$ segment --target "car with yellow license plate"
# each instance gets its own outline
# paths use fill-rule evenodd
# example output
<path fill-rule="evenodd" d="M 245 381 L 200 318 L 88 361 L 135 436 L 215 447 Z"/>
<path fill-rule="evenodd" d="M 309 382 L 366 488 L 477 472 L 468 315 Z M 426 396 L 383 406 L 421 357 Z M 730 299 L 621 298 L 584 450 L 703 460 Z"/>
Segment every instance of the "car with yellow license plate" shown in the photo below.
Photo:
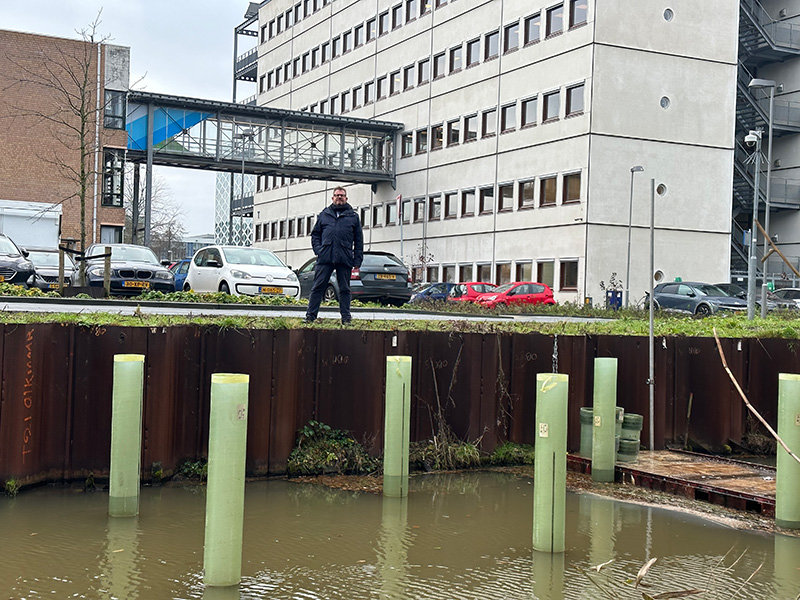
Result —
<path fill-rule="evenodd" d="M 111 295 L 126 296 L 134 296 L 149 291 L 158 291 L 166 293 L 175 291 L 173 274 L 161 264 L 152 250 L 144 246 L 117 243 L 101 244 L 90 245 L 85 254 L 86 268 L 86 284 L 91 287 L 100 287 L 104 286 L 106 248 L 110 249 L 110 271 L 109 275 Z M 74 286 L 79 285 L 80 269 L 76 268 L 73 272 L 71 282 Z"/>

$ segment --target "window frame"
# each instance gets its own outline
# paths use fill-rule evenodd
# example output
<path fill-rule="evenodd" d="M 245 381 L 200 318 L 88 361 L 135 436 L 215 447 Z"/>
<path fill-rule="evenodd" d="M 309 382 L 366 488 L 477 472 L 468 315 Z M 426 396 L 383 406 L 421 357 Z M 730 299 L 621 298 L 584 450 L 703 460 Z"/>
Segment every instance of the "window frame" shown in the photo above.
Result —
<path fill-rule="evenodd" d="M 473 113 L 475 114 L 465 116 L 463 128 L 464 132 L 463 139 L 463 143 L 475 142 L 478 138 L 478 118 L 477 113 Z M 470 125 L 474 123 L 474 131 L 470 131 Z"/>
<path fill-rule="evenodd" d="M 500 46 L 501 42 L 500 37 L 500 30 L 496 28 L 496 30 L 489 32 L 484 35 L 484 47 L 483 60 L 484 62 L 498 58 L 500 54 Z"/>
<path fill-rule="evenodd" d="M 564 3 L 561 2 L 546 9 L 545 18 L 545 39 L 550 39 L 564 33 Z M 560 20 L 560 25 L 559 29 L 553 29 L 553 22 L 555 16 Z"/>
<path fill-rule="evenodd" d="M 431 62 L 429 58 L 421 59 L 417 64 L 417 86 L 426 84 L 430 82 L 431 74 Z"/>
<path fill-rule="evenodd" d="M 539 196 L 538 207 L 541 208 L 555 206 L 557 205 L 558 195 L 558 178 L 556 174 L 541 176 L 538 178 L 539 184 Z M 551 182 L 553 186 L 552 193 L 552 201 L 548 200 L 548 187 Z"/>
<path fill-rule="evenodd" d="M 508 133 L 516 130 L 517 127 L 516 122 L 516 110 L 517 106 L 515 102 L 501 107 L 500 114 L 500 133 Z M 511 124 L 509 127 L 508 118 L 509 111 L 511 114 Z"/>
<path fill-rule="evenodd" d="M 579 283 L 579 259 L 575 258 L 571 259 L 559 259 L 559 291 L 577 291 Z M 574 266 L 574 283 L 566 280 L 570 274 L 567 272 L 567 268 L 572 269 Z"/>
<path fill-rule="evenodd" d="M 481 50 L 481 38 L 477 38 L 466 42 L 465 68 L 470 68 L 480 64 Z M 475 61 L 470 59 L 475 58 Z"/>
<path fill-rule="evenodd" d="M 542 124 L 558 121 L 560 117 L 561 106 L 560 95 L 561 89 L 556 89 L 542 94 L 543 98 L 542 115 Z M 548 112 L 552 98 L 557 102 L 556 115 L 548 118 Z"/>
<path fill-rule="evenodd" d="M 562 204 L 575 204 L 581 202 L 581 170 L 564 173 L 562 177 Z M 577 197 L 570 197 L 570 191 L 569 180 L 573 180 L 577 176 Z"/>
<path fill-rule="evenodd" d="M 494 191 L 494 186 L 487 186 L 485 187 L 479 188 L 478 199 L 478 205 L 477 209 L 478 215 L 489 215 L 494 213 L 495 200 Z"/>
<path fill-rule="evenodd" d="M 534 209 L 536 206 L 536 178 L 527 179 L 518 181 L 517 185 L 518 189 L 517 204 L 517 210 L 525 210 Z M 532 193 L 529 202 L 525 197 L 525 189 L 530 189 Z"/>
<path fill-rule="evenodd" d="M 436 80 L 445 77 L 447 69 L 447 63 L 446 52 L 442 52 L 433 56 L 432 63 L 432 80 Z M 441 70 L 439 67 L 441 61 Z"/>
<path fill-rule="evenodd" d="M 460 217 L 470 217 L 476 215 L 476 192 L 475 188 L 461 189 L 460 200 Z M 467 207 L 469 202 L 472 207 Z"/>
<path fill-rule="evenodd" d="M 513 211 L 514 203 L 514 183 L 510 181 L 508 182 L 498 183 L 497 188 L 497 193 L 496 204 L 498 213 Z M 503 195 L 505 190 L 510 190 L 510 196 Z"/>
<path fill-rule="evenodd" d="M 497 110 L 495 106 L 493 108 L 485 110 L 481 113 L 481 138 L 493 137 L 497 134 Z"/>
<path fill-rule="evenodd" d="M 541 11 L 527 17 L 523 21 L 523 45 L 526 46 L 538 43 L 541 41 L 542 28 L 541 25 Z M 536 31 L 536 36 L 531 35 L 531 27 L 535 25 Z"/>
<path fill-rule="evenodd" d="M 565 117 L 572 117 L 581 115 L 584 113 L 585 103 L 585 99 L 584 95 L 585 91 L 585 83 L 581 81 L 581 83 L 569 86 L 565 89 Z M 572 107 L 573 100 L 572 93 L 577 90 L 580 90 L 580 108 L 576 110 Z"/>
<path fill-rule="evenodd" d="M 519 26 L 519 20 L 506 25 L 503 29 L 503 55 L 518 50 L 520 45 Z M 509 46 L 509 32 L 513 30 L 516 40 L 513 46 Z"/>

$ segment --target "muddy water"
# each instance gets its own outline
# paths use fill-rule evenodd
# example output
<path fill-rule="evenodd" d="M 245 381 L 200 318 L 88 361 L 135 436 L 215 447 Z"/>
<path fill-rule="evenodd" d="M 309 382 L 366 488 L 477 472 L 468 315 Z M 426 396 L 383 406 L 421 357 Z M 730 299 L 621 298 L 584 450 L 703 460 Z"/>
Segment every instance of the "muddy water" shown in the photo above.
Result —
<path fill-rule="evenodd" d="M 0 598 L 113 598 L 126 599 L 199 598 L 217 600 L 268 598 L 295 599 L 578 599 L 607 597 L 584 574 L 592 566 L 614 560 L 592 577 L 619 598 L 642 598 L 626 583 L 650 557 L 658 559 L 645 578 L 649 595 L 689 588 L 704 588 L 717 592 L 699 597 L 727 599 L 741 587 L 736 599 L 794 599 L 800 591 L 800 539 L 737 531 L 675 512 L 622 503 L 589 495 L 568 495 L 567 552 L 559 556 L 541 555 L 531 551 L 532 485 L 526 480 L 492 472 L 413 477 L 409 499 L 399 500 L 277 480 L 247 483 L 242 584 L 238 589 L 204 590 L 202 579 L 204 510 L 204 487 L 143 488 L 138 519 L 109 519 L 106 514 L 108 496 L 103 493 L 84 494 L 67 490 L 42 488 L 25 493 L 13 500 L 0 499 Z M 760 564 L 761 568 L 749 583 L 742 584 Z"/>

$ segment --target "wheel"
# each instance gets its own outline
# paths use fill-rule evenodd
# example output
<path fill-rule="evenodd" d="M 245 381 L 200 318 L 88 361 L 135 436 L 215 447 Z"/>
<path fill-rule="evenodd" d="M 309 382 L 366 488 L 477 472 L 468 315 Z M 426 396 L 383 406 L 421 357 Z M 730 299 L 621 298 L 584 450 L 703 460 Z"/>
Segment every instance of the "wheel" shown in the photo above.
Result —
<path fill-rule="evenodd" d="M 336 291 L 332 285 L 328 285 L 324 292 L 323 297 L 323 301 L 337 301 L 337 296 Z"/>
<path fill-rule="evenodd" d="M 227 283 L 223 281 L 220 285 L 219 290 L 222 293 L 226 294 L 230 294 L 230 289 Z"/>
<path fill-rule="evenodd" d="M 191 291 L 191 287 L 188 282 L 185 282 L 183 287 L 183 291 L 186 292 L 187 292 Z"/>
<path fill-rule="evenodd" d="M 696 307 L 695 314 L 698 316 L 707 316 L 713 314 L 710 306 L 706 304 L 701 304 Z"/>

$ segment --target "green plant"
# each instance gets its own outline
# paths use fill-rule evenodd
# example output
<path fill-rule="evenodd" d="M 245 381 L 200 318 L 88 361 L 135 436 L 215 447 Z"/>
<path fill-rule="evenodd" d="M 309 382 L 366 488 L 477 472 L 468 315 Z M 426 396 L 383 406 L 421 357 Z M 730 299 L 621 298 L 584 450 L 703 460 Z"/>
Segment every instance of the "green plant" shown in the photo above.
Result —
<path fill-rule="evenodd" d="M 92 471 L 86 478 L 84 482 L 84 492 L 92 492 L 96 490 L 96 486 L 94 476 Z"/>
<path fill-rule="evenodd" d="M 151 479 L 154 484 L 160 484 L 164 476 L 162 463 L 157 461 L 152 463 L 151 468 Z"/>
<path fill-rule="evenodd" d="M 6 495 L 12 498 L 17 496 L 21 487 L 19 482 L 15 478 L 11 478 L 6 480 L 4 486 L 4 491 Z"/>
<path fill-rule="evenodd" d="M 332 428 L 326 424 L 312 420 L 298 430 L 297 445 L 289 456 L 287 470 L 290 476 L 323 474 L 328 473 L 353 474 L 363 474 L 376 471 L 379 467 L 378 461 L 368 455 L 366 451 L 348 432 Z"/>
<path fill-rule="evenodd" d="M 188 479 L 193 479 L 201 481 L 205 481 L 207 479 L 208 465 L 206 459 L 200 459 L 196 460 L 186 460 L 178 469 L 178 473 L 179 475 Z"/>
<path fill-rule="evenodd" d="M 520 465 L 524 464 L 531 465 L 534 463 L 534 450 L 533 446 L 525 444 L 519 444 L 511 442 L 505 442 L 494 449 L 489 458 L 489 462 L 494 465 Z"/>

